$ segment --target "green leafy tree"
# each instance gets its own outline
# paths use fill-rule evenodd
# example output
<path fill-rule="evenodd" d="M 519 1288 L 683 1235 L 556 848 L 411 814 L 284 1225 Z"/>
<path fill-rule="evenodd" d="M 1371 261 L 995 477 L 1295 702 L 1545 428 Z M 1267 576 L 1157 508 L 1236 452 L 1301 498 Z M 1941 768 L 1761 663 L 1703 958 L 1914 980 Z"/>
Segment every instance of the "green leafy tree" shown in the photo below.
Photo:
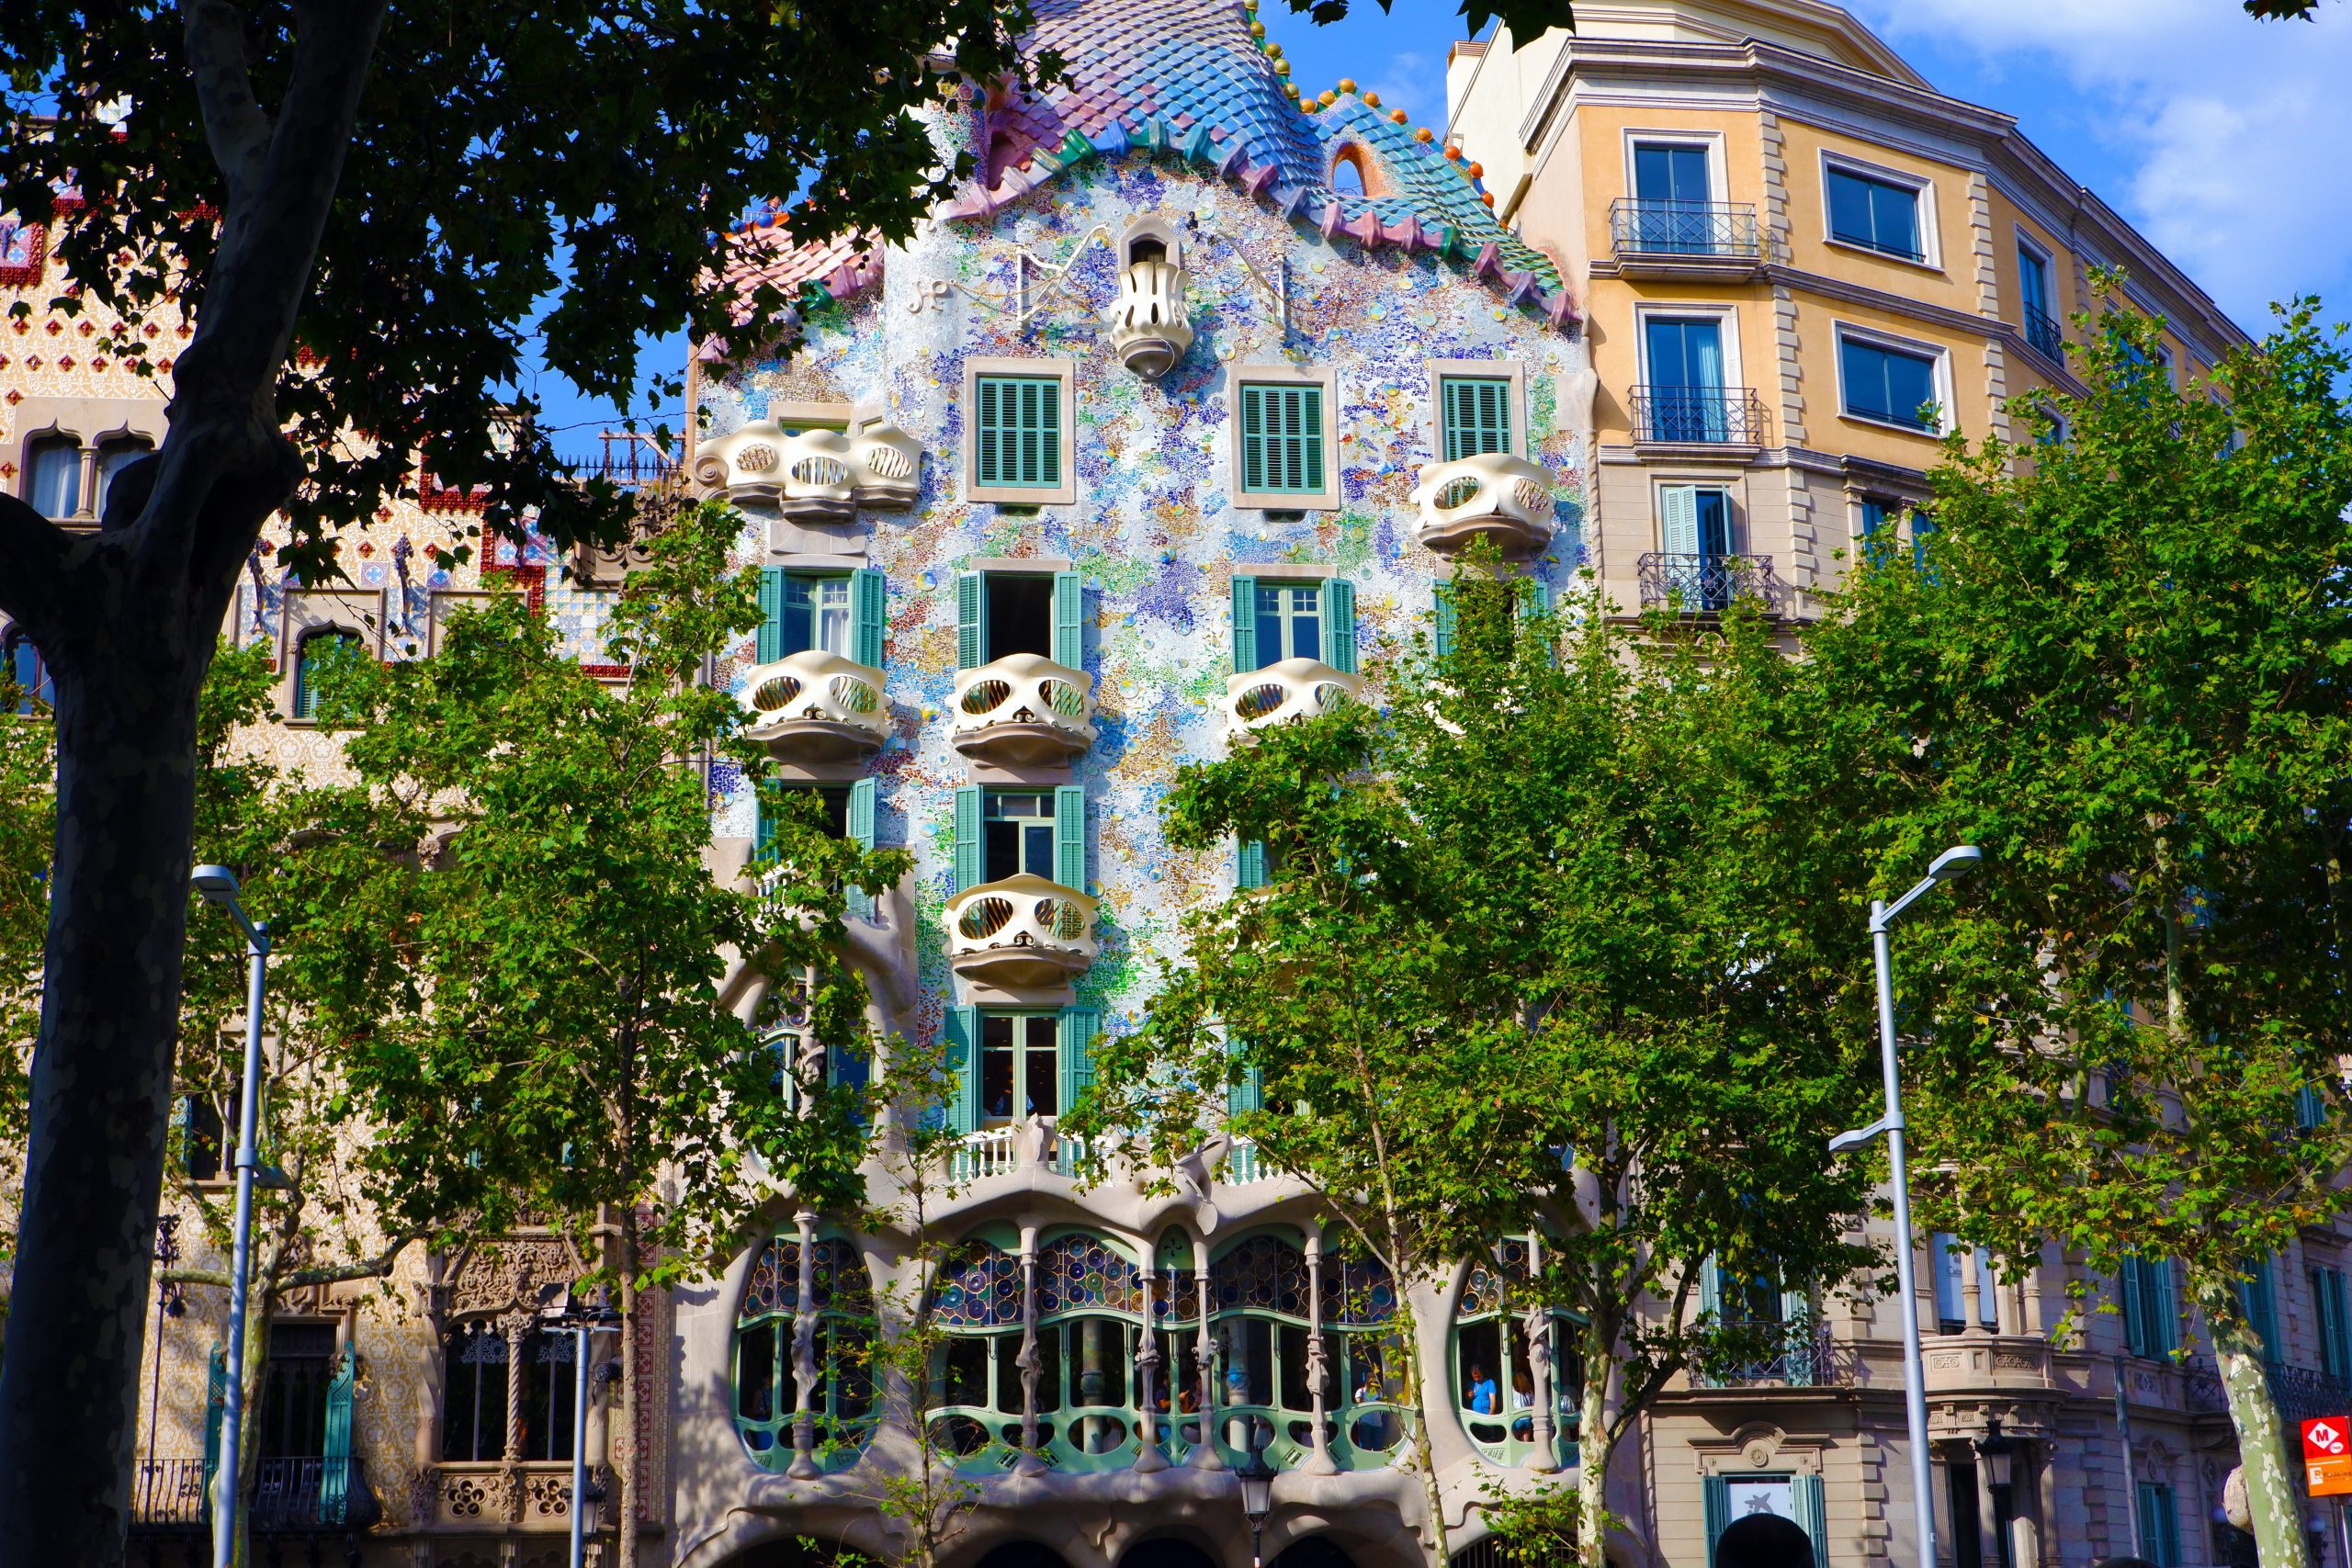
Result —
<path fill-rule="evenodd" d="M 753 573 L 729 566 L 741 519 L 717 506 L 693 509 L 660 537 L 615 612 L 607 653 L 630 672 L 616 687 L 587 672 L 517 596 L 454 621 L 433 661 L 356 668 L 322 694 L 322 718 L 351 728 L 345 754 L 373 807 L 372 837 L 396 852 L 371 897 L 353 900 L 348 948 L 365 956 L 376 924 L 396 931 L 401 959 L 351 986 L 335 1003 L 353 1107 L 378 1125 L 369 1156 L 391 1171 L 434 1163 L 454 1143 L 486 1179 L 481 1224 L 501 1229 L 526 1212 L 557 1218 L 595 1256 L 622 1314 L 620 1517 L 639 1517 L 642 1479 L 626 1436 L 637 1430 L 641 1292 L 695 1273 L 748 1227 L 773 1184 L 820 1209 L 854 1205 L 866 1131 L 854 1093 L 824 1083 L 824 1050 L 786 1057 L 790 1090 L 780 1092 L 776 1048 L 727 1002 L 730 972 L 749 964 L 799 988 L 808 1031 L 826 1047 L 857 1046 L 865 1020 L 863 985 L 842 959 L 844 886 L 888 887 L 905 874 L 906 857 L 803 833 L 755 879 L 723 885 L 712 876 L 710 764 L 757 767 L 735 697 L 700 682 L 705 662 L 758 623 Z M 430 1225 L 396 1186 L 381 1195 L 386 1226 Z M 633 1560 L 635 1530 L 621 1529 L 620 1560 Z M 405 1111 L 429 1100 L 443 1112 L 428 1121 Z"/>
<path fill-rule="evenodd" d="M 15 1206 L 22 1189 L 22 1160 L 28 1097 L 28 1067 L 40 1012 L 42 954 L 49 920 L 48 875 L 54 834 L 54 747 L 47 704 L 15 683 L 12 670 L 0 665 L 0 1276 L 9 1271 L 15 1250 Z M 0 1292 L 0 1339 L 4 1339 L 7 1298 Z"/>
<path fill-rule="evenodd" d="M 1356 1247 L 1408 1283 L 1426 1283 L 1510 1234 L 1548 1229 L 1546 1270 L 1511 1305 L 1578 1314 L 1580 1555 L 1602 1562 L 1603 1485 L 1614 1447 L 1678 1371 L 1788 1349 L 1700 1310 L 1699 1280 L 1710 1258 L 1736 1276 L 1828 1290 L 1867 1257 L 1842 1237 L 1867 1197 L 1858 1172 L 1824 1172 L 1823 1140 L 1853 1119 L 1867 1079 L 1838 1040 L 1864 1038 L 1846 987 L 1860 926 L 1837 895 L 1834 855 L 1778 822 L 1826 778 L 1785 663 L 1755 617 L 1733 614 L 1708 645 L 1612 620 L 1592 598 L 1565 620 L 1520 615 L 1511 587 L 1468 570 L 1451 586 L 1446 649 L 1389 671 L 1388 704 L 1258 735 L 1225 761 L 1184 769 L 1166 807 L 1171 841 L 1198 849 L 1228 838 L 1263 843 L 1271 882 L 1187 918 L 1185 961 L 1155 1000 L 1147 1029 L 1101 1050 L 1095 1089 L 1074 1120 L 1168 1166 L 1217 1124 L 1312 1188 Z M 1417 1463 L 1440 1517 L 1426 1454 L 1431 1407 L 1409 1314 L 1398 1314 Z M 1564 1527 L 1556 1498 L 1528 1540 Z"/>
<path fill-rule="evenodd" d="M 2263 344 L 2231 352 L 2208 381 L 2176 385 L 2160 359 L 2159 324 L 2131 313 L 2108 279 L 2075 365 L 2086 396 L 2043 396 L 2012 408 L 2026 443 L 1953 441 L 1935 478 L 1934 530 L 1923 556 L 1866 568 L 1810 644 L 1808 675 L 1844 713 L 1889 886 L 1948 842 L 1984 845 L 1987 869 L 1936 908 L 1902 972 L 1907 1059 L 1930 1220 L 2028 1267 L 2047 1237 L 2089 1269 L 2114 1279 L 2132 1257 L 2172 1260 L 2213 1342 L 2247 1477 L 2262 1562 L 2276 1568 L 2305 1562 L 2295 1485 L 2262 1363 L 2284 1359 L 2242 1289 L 2265 1260 L 2339 1212 L 2352 1131 L 2340 1069 L 2352 1016 L 2345 855 L 2352 821 L 2352 411 L 2339 392 L 2352 360 L 2301 303 Z"/>

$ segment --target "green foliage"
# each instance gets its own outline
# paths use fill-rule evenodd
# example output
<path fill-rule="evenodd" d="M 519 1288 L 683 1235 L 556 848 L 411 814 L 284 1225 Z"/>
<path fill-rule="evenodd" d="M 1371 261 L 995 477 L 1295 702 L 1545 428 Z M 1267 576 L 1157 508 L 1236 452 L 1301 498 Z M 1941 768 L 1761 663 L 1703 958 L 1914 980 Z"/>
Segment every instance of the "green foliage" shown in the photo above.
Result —
<path fill-rule="evenodd" d="M 2159 324 L 2131 314 L 2104 279 L 2103 315 L 2075 364 L 2087 395 L 2051 400 L 2065 438 L 2029 446 L 1954 441 L 1935 478 L 1937 529 L 1924 570 L 1900 559 L 1862 572 L 1808 646 L 1825 703 L 1841 700 L 1884 886 L 1896 887 L 1947 842 L 1984 845 L 1987 869 L 1924 914 L 1900 966 L 1913 1100 L 1928 1218 L 2023 1265 L 2049 1237 L 2091 1270 L 2112 1277 L 2128 1254 L 2175 1258 L 2224 1359 L 2281 1355 L 2255 1340 L 2233 1289 L 2249 1266 L 2338 1213 L 2352 1123 L 2340 1067 L 2352 1011 L 2343 857 L 2352 823 L 2351 596 L 2352 410 L 2338 393 L 2352 360 L 2301 303 L 2263 344 L 2230 353 L 2208 384 L 2175 385 L 2156 367 Z M 2233 1398 L 2249 1472 L 2272 1462 L 2276 1414 Z M 2037 435 L 2056 435 L 2047 414 L 2021 406 L 2013 414 Z M 2299 1093 L 2324 1113 L 2302 1125 Z M 2277 1551 L 2298 1551 L 2290 1517 Z"/>
<path fill-rule="evenodd" d="M 1828 1289 L 1867 1258 L 1841 1235 L 1866 1199 L 1861 1172 L 1823 1172 L 1823 1140 L 1860 1115 L 1871 1077 L 1839 1041 L 1866 1041 L 1860 914 L 1840 897 L 1835 844 L 1783 826 L 1832 784 L 1836 771 L 1788 665 L 1755 619 L 1734 615 L 1706 644 L 1611 619 L 1594 595 L 1564 618 L 1521 615 L 1515 592 L 1473 568 L 1455 578 L 1453 646 L 1385 672 L 1388 704 L 1259 734 L 1225 761 L 1186 767 L 1166 807 L 1170 840 L 1195 849 L 1228 837 L 1266 843 L 1272 885 L 1187 917 L 1186 951 L 1138 1033 L 1103 1045 L 1093 1094 L 1067 1123 L 1133 1144 L 1161 1168 L 1224 1124 L 1314 1189 L 1353 1241 L 1408 1280 L 1426 1280 L 1509 1233 L 1549 1229 L 1547 1273 L 1527 1294 L 1586 1317 L 1588 1517 L 1611 1447 L 1672 1374 L 1739 1348 L 1690 1309 L 1700 1262 Z M 1255 1070 L 1263 1107 L 1226 1114 L 1227 1087 Z M 1599 1418 L 1611 1371 L 1623 1376 L 1623 1401 Z"/>
<path fill-rule="evenodd" d="M 54 833 L 54 739 L 48 712 L 13 682 L 11 670 L 0 665 L 0 1273 L 14 1256 L 14 1195 L 20 1193 L 29 1089 L 28 1077 L 32 1043 L 38 1030 L 49 906 L 47 886 Z"/>

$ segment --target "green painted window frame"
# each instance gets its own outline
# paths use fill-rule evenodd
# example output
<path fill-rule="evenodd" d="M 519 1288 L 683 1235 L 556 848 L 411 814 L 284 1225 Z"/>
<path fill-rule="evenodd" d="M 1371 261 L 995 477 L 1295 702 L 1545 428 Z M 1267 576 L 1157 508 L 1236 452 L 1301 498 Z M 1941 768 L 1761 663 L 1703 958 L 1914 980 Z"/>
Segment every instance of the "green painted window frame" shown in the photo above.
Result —
<path fill-rule="evenodd" d="M 314 662 L 318 656 L 313 650 L 330 647 L 360 649 L 364 644 L 361 635 L 345 627 L 327 626 L 303 631 L 295 642 L 290 671 L 289 716 L 304 723 L 315 721 L 319 694 L 315 685 Z"/>
<path fill-rule="evenodd" d="M 880 1401 L 870 1382 L 868 1346 L 879 1329 L 876 1314 L 835 1304 L 844 1298 L 837 1292 L 821 1304 L 747 1311 L 748 1303 L 739 1305 L 729 1346 L 729 1411 L 744 1450 L 756 1466 L 775 1472 L 786 1470 L 795 1461 L 798 1389 L 794 1365 L 797 1325 L 803 1316 L 812 1319 L 812 1351 L 820 1373 L 810 1396 L 811 1459 L 824 1473 L 847 1468 L 860 1457 L 878 1424 Z M 865 1288 L 846 1294 L 872 1305 L 871 1278 L 862 1254 L 849 1238 L 819 1233 L 813 1239 L 837 1260 L 846 1258 Z M 744 1409 L 748 1353 L 763 1348 L 767 1416 L 748 1416 Z M 763 1239 L 761 1248 L 792 1247 L 796 1264 L 801 1238 L 795 1232 Z M 866 1381 L 861 1409 L 857 1392 L 861 1379 Z"/>
<path fill-rule="evenodd" d="M 1324 391 L 1315 383 L 1243 381 L 1239 389 L 1242 465 L 1241 491 L 1245 495 L 1283 497 L 1318 496 L 1326 491 L 1329 455 L 1326 448 Z"/>

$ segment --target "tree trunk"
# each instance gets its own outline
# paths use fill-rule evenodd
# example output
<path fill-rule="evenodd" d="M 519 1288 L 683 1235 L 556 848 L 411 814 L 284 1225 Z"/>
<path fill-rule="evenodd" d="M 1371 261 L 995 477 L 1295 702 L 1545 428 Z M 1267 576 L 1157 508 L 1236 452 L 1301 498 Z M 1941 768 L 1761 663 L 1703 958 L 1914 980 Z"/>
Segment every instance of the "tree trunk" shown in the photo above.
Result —
<path fill-rule="evenodd" d="M 40 1032 L 31 1067 L 29 1136 L 8 1336 L 0 1380 L 0 1565 L 113 1564 L 121 1562 L 129 1511 L 141 1364 L 163 1167 L 188 896 L 196 697 L 226 604 L 224 592 L 158 590 L 130 572 L 80 571 L 99 600 L 73 624 L 37 633 L 55 671 L 59 769 L 57 826 Z"/>
<path fill-rule="evenodd" d="M 2243 1465 L 2252 1528 L 2262 1568 L 2309 1568 L 2308 1543 L 2302 1527 L 2300 1490 L 2292 1476 L 2283 1422 L 2273 1399 L 2263 1367 L 2264 1347 L 2239 1317 L 2226 1284 L 2218 1290 L 2201 1286 L 2197 1293 L 2215 1345 L 2216 1358 Z"/>
<path fill-rule="evenodd" d="M 635 1279 L 639 1267 L 638 1217 L 633 1201 L 621 1205 L 618 1247 L 618 1286 L 621 1318 L 621 1384 L 619 1441 L 611 1445 L 617 1479 L 616 1558 L 619 1568 L 637 1568 L 642 1459 L 639 1451 L 638 1322 L 640 1300 Z"/>
<path fill-rule="evenodd" d="M 1606 1476 L 1612 1446 L 1608 1439 L 1606 1398 L 1613 1349 L 1613 1332 L 1604 1343 L 1600 1335 L 1588 1329 L 1584 1357 L 1585 1382 L 1580 1395 L 1577 1442 L 1577 1558 L 1581 1568 L 1606 1568 Z"/>

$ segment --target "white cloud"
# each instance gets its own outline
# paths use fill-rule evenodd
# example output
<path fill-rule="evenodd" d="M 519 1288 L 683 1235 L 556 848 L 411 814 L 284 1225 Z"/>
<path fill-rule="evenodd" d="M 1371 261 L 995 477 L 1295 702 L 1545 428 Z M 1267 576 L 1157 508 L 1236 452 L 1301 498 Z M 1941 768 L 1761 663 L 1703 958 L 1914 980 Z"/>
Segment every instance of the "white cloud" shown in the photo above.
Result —
<path fill-rule="evenodd" d="M 2352 288 L 2352 7 L 2324 6 L 2315 23 L 2257 23 L 2226 0 L 1864 0 L 1856 7 L 1900 50 L 1928 47 L 1975 58 L 1989 72 L 2008 65 L 2049 65 L 2065 76 L 2079 96 L 2051 113 L 2094 116 L 2095 132 L 2130 171 L 2123 188 L 2099 191 L 2250 330 L 2262 331 L 2268 300 L 2319 290 L 2343 313 Z M 2027 135 L 2036 136 L 2036 107 L 1990 95 L 1993 107 L 2018 114 Z"/>
<path fill-rule="evenodd" d="M 1379 95 L 1384 108 L 1405 108 L 1413 123 L 1443 126 L 1444 85 L 1442 69 L 1432 59 L 1416 51 L 1400 51 L 1390 56 L 1377 78 L 1363 85 Z"/>

